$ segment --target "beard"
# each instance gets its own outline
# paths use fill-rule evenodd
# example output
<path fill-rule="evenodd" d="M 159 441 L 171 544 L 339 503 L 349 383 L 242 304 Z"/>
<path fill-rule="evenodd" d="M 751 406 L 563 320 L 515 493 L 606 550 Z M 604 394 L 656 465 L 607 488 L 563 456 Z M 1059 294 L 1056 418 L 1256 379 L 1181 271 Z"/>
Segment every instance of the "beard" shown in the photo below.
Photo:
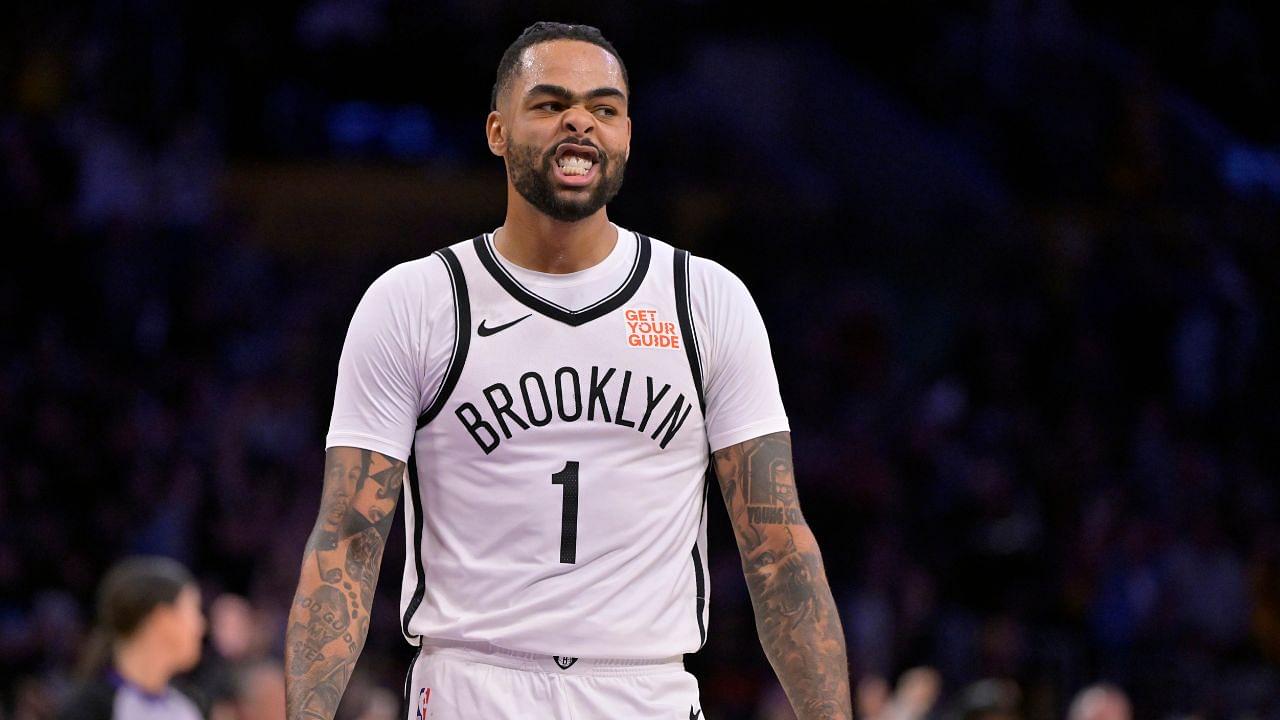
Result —
<path fill-rule="evenodd" d="M 564 222 L 574 222 L 592 215 L 615 197 L 622 185 L 626 162 L 625 155 L 610 156 L 597 146 L 591 145 L 599 151 L 597 173 L 598 179 L 586 194 L 578 190 L 571 196 L 558 190 L 553 168 L 556 146 L 538 158 L 538 149 L 531 145 L 520 145 L 512 143 L 506 158 L 507 170 L 513 185 L 522 197 L 537 209 L 553 219 Z"/>

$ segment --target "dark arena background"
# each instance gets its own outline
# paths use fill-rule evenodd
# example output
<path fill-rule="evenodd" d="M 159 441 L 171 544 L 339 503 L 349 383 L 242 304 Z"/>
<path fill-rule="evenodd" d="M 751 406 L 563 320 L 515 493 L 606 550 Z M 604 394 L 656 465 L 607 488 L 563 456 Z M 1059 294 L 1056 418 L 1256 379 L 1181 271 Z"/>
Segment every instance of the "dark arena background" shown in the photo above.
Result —
<path fill-rule="evenodd" d="M 1280 25 L 1269 3 L 1024 0 L 783 6 L 708 1 L 559 3 L 302 0 L 189 4 L 141 0 L 13 1 L 0 24 L 0 221 L 7 251 L 0 269 L 0 719 L 50 719 L 68 690 L 94 616 L 93 591 L 110 563 L 136 552 L 177 557 L 199 578 L 210 625 L 201 666 L 184 680 L 216 720 L 282 717 L 282 631 L 319 501 L 326 432 L 345 327 L 365 287 L 388 267 L 500 225 L 505 202 L 502 162 L 488 153 L 482 130 L 500 52 L 533 20 L 593 23 L 619 48 L 632 80 L 633 153 L 612 219 L 720 262 L 743 278 L 764 314 L 794 436 L 797 485 L 842 614 L 860 716 L 868 720 L 1065 718 L 1081 689 L 1105 681 L 1126 694 L 1135 718 L 1280 719 Z M 712 720 L 779 720 L 792 716 L 761 649 L 724 504 L 712 491 L 710 640 L 688 663 Z M 385 557 L 368 641 L 338 717 L 394 718 L 410 653 L 396 625 L 404 536 L 399 518 Z"/>

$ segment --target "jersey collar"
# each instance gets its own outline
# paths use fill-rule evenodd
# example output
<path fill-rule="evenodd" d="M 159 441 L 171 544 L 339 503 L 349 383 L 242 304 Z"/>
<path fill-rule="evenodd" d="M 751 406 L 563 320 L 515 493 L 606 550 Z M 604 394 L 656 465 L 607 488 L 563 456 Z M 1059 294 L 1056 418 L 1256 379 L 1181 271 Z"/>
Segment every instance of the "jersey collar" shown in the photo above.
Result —
<path fill-rule="evenodd" d="M 588 306 L 577 310 L 569 310 L 545 299 L 529 290 L 507 271 L 497 259 L 490 234 L 486 233 L 473 240 L 475 250 L 481 262 L 492 277 L 515 299 L 527 307 L 543 315 L 572 326 L 579 326 L 613 311 L 629 300 L 636 292 L 646 276 L 651 256 L 650 238 L 637 232 L 636 253 L 627 280 L 611 294 Z"/>

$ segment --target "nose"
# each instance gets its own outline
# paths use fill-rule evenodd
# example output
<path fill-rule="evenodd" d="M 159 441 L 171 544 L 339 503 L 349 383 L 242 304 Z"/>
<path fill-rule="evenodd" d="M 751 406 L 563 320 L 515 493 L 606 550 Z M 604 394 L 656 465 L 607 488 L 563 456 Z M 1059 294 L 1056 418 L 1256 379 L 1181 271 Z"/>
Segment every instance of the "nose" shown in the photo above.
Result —
<path fill-rule="evenodd" d="M 575 105 L 566 110 L 562 117 L 562 122 L 565 129 L 575 134 L 585 135 L 591 131 L 594 127 L 594 116 L 583 107 Z"/>

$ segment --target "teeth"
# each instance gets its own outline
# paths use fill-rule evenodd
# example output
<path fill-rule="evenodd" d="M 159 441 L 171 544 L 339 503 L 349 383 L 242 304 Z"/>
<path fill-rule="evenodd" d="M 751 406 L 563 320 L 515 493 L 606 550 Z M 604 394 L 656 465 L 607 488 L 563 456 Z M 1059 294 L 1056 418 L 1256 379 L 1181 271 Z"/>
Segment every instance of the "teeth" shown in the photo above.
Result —
<path fill-rule="evenodd" d="M 589 159 L 570 154 L 564 156 L 559 160 L 558 164 L 565 175 L 584 175 L 588 173 L 594 163 Z"/>

